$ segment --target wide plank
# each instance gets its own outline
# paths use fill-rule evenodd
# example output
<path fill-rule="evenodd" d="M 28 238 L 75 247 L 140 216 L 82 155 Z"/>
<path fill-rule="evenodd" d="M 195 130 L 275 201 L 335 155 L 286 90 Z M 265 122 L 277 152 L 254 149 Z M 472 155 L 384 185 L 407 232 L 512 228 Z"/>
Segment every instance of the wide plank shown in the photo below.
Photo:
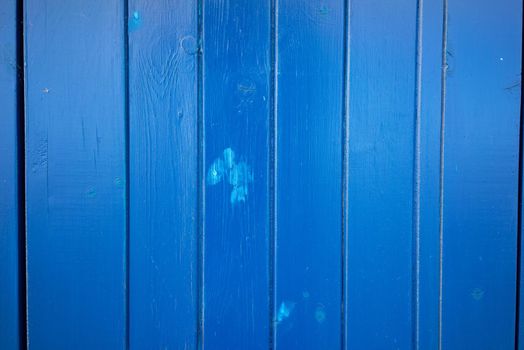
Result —
<path fill-rule="evenodd" d="M 26 70 L 25 78 L 27 215 L 28 339 L 30 349 L 123 349 L 126 345 L 126 195 L 125 109 L 124 1 L 84 0 L 71 1 L 59 0 L 28 0 L 24 2 L 25 14 L 25 48 Z"/>
<path fill-rule="evenodd" d="M 342 158 L 344 75 L 344 1 L 279 0 L 276 9 L 276 177 L 276 239 L 274 324 L 276 349 L 337 349 L 341 347 L 342 331 Z"/>
<path fill-rule="evenodd" d="M 198 285 L 197 222 L 198 179 L 197 112 L 197 11 L 196 0 L 183 2 L 130 0 L 128 17 L 129 52 L 130 204 L 130 301 L 130 348 L 135 349 L 195 349 L 197 340 Z"/>
<path fill-rule="evenodd" d="M 23 272 L 19 270 L 19 251 L 25 247 L 19 246 L 19 211 L 24 209 L 24 203 L 19 203 L 19 187 L 24 185 L 19 183 L 19 152 L 23 151 L 19 147 L 18 105 L 17 101 L 20 91 L 17 81 L 19 66 L 17 54 L 17 46 L 22 43 L 17 43 L 17 0 L 5 0 L 0 9 L 0 91 L 0 105 L 2 109 L 0 120 L 0 348 L 7 350 L 19 349 L 21 339 L 26 337 L 20 334 L 19 322 L 26 317 L 20 314 L 19 303 L 24 300 L 19 298 L 20 282 L 25 283 Z"/>
<path fill-rule="evenodd" d="M 443 158 L 442 267 L 441 348 L 514 349 L 515 345 L 517 219 L 518 205 L 519 139 L 522 24 L 522 2 L 513 0 L 489 1 L 449 1 L 447 5 L 446 49 L 445 115 Z"/>
<path fill-rule="evenodd" d="M 391 2 L 376 0 L 356 0 L 350 2 L 350 37 L 349 152 L 347 256 L 348 263 L 346 296 L 347 306 L 347 349 L 408 349 L 412 346 L 414 331 L 415 292 L 414 279 L 416 231 L 415 141 L 417 133 L 416 126 L 417 0 L 402 0 Z"/>
<path fill-rule="evenodd" d="M 269 86 L 270 76 L 270 2 L 246 0 L 232 2 L 221 0 L 204 2 L 203 15 L 203 139 L 204 147 L 203 174 L 205 183 L 203 259 L 203 348 L 208 349 L 267 349 L 269 345 L 269 280 L 268 157 L 268 128 L 270 96 Z"/>

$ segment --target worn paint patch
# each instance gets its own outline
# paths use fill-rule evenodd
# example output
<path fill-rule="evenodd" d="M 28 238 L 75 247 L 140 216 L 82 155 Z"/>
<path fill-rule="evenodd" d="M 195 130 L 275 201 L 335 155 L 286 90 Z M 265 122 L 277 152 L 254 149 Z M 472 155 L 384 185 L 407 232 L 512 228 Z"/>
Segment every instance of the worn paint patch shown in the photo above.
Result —
<path fill-rule="evenodd" d="M 226 148 L 223 152 L 222 157 L 216 158 L 211 164 L 207 173 L 207 179 L 206 181 L 208 185 L 215 185 L 219 183 L 223 180 L 228 182 L 231 187 L 230 201 L 233 205 L 238 202 L 246 202 L 248 195 L 248 186 L 253 180 L 253 174 L 248 164 L 242 161 L 237 162 L 235 158 L 235 152 L 230 148 Z"/>
<path fill-rule="evenodd" d="M 279 323 L 283 321 L 289 317 L 295 306 L 295 303 L 291 302 L 283 301 L 280 305 L 277 315 L 277 322 Z"/>

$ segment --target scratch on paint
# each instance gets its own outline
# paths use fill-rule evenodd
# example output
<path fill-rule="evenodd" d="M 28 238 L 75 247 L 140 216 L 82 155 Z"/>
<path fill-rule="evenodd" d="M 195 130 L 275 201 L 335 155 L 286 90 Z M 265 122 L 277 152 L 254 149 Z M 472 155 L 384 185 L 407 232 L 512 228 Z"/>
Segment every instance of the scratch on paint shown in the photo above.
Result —
<path fill-rule="evenodd" d="M 295 303 L 291 302 L 283 301 L 285 302 L 282 302 L 279 308 L 277 315 L 277 323 L 279 323 L 288 318 L 293 310 L 295 306 Z"/>
<path fill-rule="evenodd" d="M 226 148 L 223 153 L 222 157 L 215 159 L 208 169 L 207 176 L 207 185 L 215 185 L 219 183 L 223 180 L 228 182 L 232 187 L 230 198 L 231 203 L 233 204 L 237 202 L 245 202 L 248 195 L 248 187 L 249 183 L 253 182 L 253 175 L 251 169 L 245 162 L 235 162 L 235 152 L 230 148 Z"/>

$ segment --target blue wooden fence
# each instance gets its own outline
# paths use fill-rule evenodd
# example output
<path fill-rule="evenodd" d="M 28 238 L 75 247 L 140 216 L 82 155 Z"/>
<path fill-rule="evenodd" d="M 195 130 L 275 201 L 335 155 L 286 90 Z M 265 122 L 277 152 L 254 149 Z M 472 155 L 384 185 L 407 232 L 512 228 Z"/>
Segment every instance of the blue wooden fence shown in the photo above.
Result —
<path fill-rule="evenodd" d="M 524 349 L 524 280 L 521 276 L 522 161 L 521 86 L 523 5 L 521 0 L 184 0 L 1 0 L 0 27 L 0 349 Z"/>

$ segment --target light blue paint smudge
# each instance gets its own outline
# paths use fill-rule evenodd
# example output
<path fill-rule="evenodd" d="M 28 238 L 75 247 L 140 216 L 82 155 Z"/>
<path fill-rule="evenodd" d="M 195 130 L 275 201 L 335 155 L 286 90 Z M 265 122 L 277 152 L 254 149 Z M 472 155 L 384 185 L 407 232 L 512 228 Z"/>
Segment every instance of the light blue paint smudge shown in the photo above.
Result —
<path fill-rule="evenodd" d="M 223 178 L 225 173 L 224 163 L 222 159 L 218 158 L 211 165 L 208 171 L 207 176 L 207 183 L 210 185 L 215 185 L 222 181 Z"/>
<path fill-rule="evenodd" d="M 235 163 L 235 155 L 234 151 L 230 148 L 226 148 L 223 152 L 223 156 L 225 164 L 228 169 L 232 169 L 234 167 Z"/>
<path fill-rule="evenodd" d="M 288 302 L 284 301 L 285 302 L 282 302 L 279 308 L 277 315 L 277 322 L 279 323 L 288 318 L 293 310 L 296 304 L 292 302 Z"/>
<path fill-rule="evenodd" d="M 226 148 L 223 152 L 222 158 L 215 159 L 208 169 L 207 176 L 207 185 L 215 185 L 221 182 L 225 178 L 232 187 L 231 191 L 230 200 L 232 204 L 239 202 L 244 202 L 247 200 L 249 183 L 253 182 L 253 175 L 249 166 L 244 162 L 240 162 L 236 163 L 235 158 L 235 152 L 230 148 Z"/>
<path fill-rule="evenodd" d="M 140 15 L 138 11 L 134 11 L 129 19 L 128 29 L 129 31 L 133 31 L 137 29 L 141 26 L 142 23 Z"/>

